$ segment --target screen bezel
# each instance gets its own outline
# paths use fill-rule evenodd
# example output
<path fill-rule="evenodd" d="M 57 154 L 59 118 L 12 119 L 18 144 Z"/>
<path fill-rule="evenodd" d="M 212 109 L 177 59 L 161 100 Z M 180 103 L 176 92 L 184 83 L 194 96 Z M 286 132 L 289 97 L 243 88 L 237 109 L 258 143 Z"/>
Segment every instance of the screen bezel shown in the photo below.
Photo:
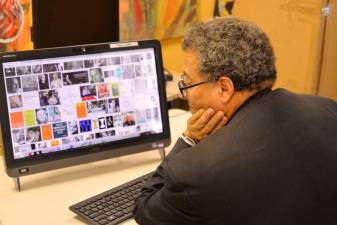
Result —
<path fill-rule="evenodd" d="M 3 73 L 3 68 L 2 63 L 25 60 L 62 57 L 95 54 L 100 53 L 147 48 L 153 48 L 155 55 L 157 79 L 163 131 L 162 133 L 137 137 L 126 140 L 113 141 L 113 145 L 108 142 L 78 148 L 70 151 L 68 150 L 48 153 L 26 158 L 14 159 L 10 127 L 9 114 L 5 85 L 5 75 L 1 76 L 0 95 L 0 103 L 3 107 L 4 112 L 0 114 L 5 161 L 8 175 L 13 176 L 20 176 L 38 172 L 50 170 L 49 168 L 42 168 L 30 169 L 27 174 L 20 174 L 19 169 L 25 167 L 32 167 L 49 163 L 55 161 L 66 160 L 70 158 L 77 158 L 79 162 L 75 161 L 67 164 L 78 164 L 82 163 L 79 157 L 86 156 L 85 162 L 91 161 L 89 155 L 96 154 L 92 161 L 100 160 L 99 154 L 105 157 L 111 157 L 124 155 L 120 150 L 124 149 L 125 155 L 133 153 L 141 152 L 166 146 L 170 144 L 170 132 L 168 116 L 164 76 L 160 42 L 156 40 L 144 40 L 146 41 L 95 44 L 89 45 L 74 46 L 26 51 L 0 54 L 1 61 L 0 68 L 1 73 Z M 111 48 L 111 44 L 115 44 L 115 48 Z M 59 167 L 63 167 L 61 162 Z M 130 151 L 127 150 L 129 147 Z"/>

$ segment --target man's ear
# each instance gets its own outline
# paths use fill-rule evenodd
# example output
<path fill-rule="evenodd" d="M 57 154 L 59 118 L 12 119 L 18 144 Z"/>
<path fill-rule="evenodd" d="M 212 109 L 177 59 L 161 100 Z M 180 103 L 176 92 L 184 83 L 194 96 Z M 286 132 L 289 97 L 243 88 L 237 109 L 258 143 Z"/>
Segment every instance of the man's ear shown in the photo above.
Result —
<path fill-rule="evenodd" d="M 221 97 L 223 103 L 228 103 L 234 94 L 235 91 L 234 86 L 234 85 L 231 79 L 225 76 L 223 76 L 218 79 L 217 84 L 218 85 Z"/>

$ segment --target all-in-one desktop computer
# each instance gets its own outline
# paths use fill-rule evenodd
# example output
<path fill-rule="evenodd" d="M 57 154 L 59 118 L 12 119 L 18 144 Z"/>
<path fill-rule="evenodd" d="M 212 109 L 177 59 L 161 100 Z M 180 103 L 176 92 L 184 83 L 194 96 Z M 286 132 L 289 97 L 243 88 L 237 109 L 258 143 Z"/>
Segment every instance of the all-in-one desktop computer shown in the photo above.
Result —
<path fill-rule="evenodd" d="M 31 174 L 98 160 L 155 149 L 162 149 L 170 143 L 170 133 L 160 43 L 154 40 L 120 43 L 109 43 L 45 49 L 0 54 L 0 65 L 1 77 L 0 84 L 1 124 L 4 143 L 4 157 L 7 174 L 19 181 L 19 177 Z M 88 216 L 90 222 L 100 224 L 115 223 L 130 217 L 133 201 L 140 189 L 142 178 L 123 186 L 123 192 L 110 191 L 96 198 L 70 208 L 83 216 Z M 121 197 L 125 192 L 129 192 L 127 199 Z M 112 204 L 98 207 L 99 203 L 108 204 L 106 200 Z M 102 216 L 103 211 L 111 215 Z M 120 215 L 124 209 L 125 215 Z M 113 208 L 114 204 L 119 207 Z"/>

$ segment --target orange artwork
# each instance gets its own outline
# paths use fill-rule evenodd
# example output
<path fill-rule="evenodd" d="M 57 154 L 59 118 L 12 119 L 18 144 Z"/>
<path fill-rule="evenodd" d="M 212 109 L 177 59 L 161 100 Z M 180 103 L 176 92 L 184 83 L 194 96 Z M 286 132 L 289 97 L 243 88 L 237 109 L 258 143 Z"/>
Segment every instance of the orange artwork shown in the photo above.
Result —
<path fill-rule="evenodd" d="M 10 114 L 10 118 L 12 126 L 12 128 L 19 128 L 24 126 L 24 119 L 23 112 L 14 112 Z"/>
<path fill-rule="evenodd" d="M 51 125 L 44 125 L 40 127 L 42 128 L 42 138 L 44 141 L 47 140 L 51 140 L 53 138 Z"/>
<path fill-rule="evenodd" d="M 31 15 L 30 14 L 31 0 L 0 0 L 0 52 L 12 51 L 32 49 L 30 28 L 31 24 L 30 19 Z"/>
<path fill-rule="evenodd" d="M 80 102 L 82 103 L 79 103 L 76 105 L 77 115 L 78 118 L 85 118 L 87 117 L 86 104 L 85 102 Z"/>

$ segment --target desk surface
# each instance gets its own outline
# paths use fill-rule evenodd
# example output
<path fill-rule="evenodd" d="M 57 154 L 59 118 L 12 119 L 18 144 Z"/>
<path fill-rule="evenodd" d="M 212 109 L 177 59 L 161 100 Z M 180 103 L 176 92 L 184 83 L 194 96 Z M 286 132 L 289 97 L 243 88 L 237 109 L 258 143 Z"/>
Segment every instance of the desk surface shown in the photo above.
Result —
<path fill-rule="evenodd" d="M 28 225 L 64 225 L 66 224 L 77 225 L 85 224 L 82 220 L 68 209 L 69 206 L 126 182 L 152 171 L 158 166 L 161 160 L 158 151 L 147 152 L 115 158 L 57 170 L 32 175 L 21 178 L 22 191 L 18 193 L 15 189 L 13 180 L 6 175 L 3 166 L 0 166 L 0 225 L 19 225 L 23 224 Z M 184 111 L 175 109 L 169 111 L 172 143 L 166 150 L 170 150 L 179 136 L 185 128 L 186 121 L 190 114 Z M 132 219 L 123 223 L 123 225 L 133 225 L 138 224 Z"/>

